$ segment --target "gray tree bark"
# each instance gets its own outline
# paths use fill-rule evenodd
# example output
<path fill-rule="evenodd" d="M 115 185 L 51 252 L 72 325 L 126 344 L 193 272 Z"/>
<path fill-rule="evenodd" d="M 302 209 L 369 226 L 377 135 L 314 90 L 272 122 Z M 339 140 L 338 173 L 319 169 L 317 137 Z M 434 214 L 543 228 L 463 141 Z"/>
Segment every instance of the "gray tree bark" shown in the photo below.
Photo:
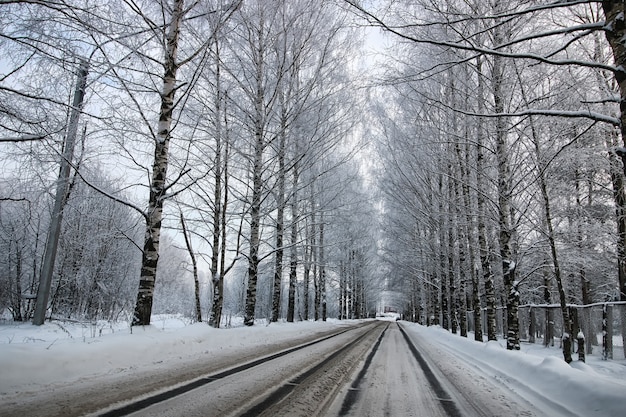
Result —
<path fill-rule="evenodd" d="M 79 118 L 83 105 L 88 69 L 87 61 L 82 61 L 79 68 L 73 102 L 60 164 L 60 170 L 55 197 L 50 226 L 47 239 L 37 295 L 33 320 L 33 325 L 40 325 L 44 323 L 52 281 L 63 215 L 63 209 L 67 200 L 68 184 L 78 126 Z"/>
<path fill-rule="evenodd" d="M 324 237 L 325 239 L 324 230 L 325 226 L 324 221 L 324 213 L 322 212 L 320 216 L 320 221 L 319 232 L 320 232 L 319 243 L 319 294 L 321 306 L 321 317 L 323 321 L 327 321 L 327 310 L 326 287 L 326 273 L 325 256 Z"/>
<path fill-rule="evenodd" d="M 191 242 L 190 238 L 188 234 L 184 216 L 181 210 L 180 217 L 181 226 L 187 250 L 190 257 L 192 263 L 194 283 L 194 293 L 196 313 L 196 318 L 197 322 L 202 322 L 202 316 L 200 298 L 200 286 L 198 274 L 198 270 L 197 261 Z"/>
<path fill-rule="evenodd" d="M 291 246 L 290 251 L 290 269 L 289 276 L 288 299 L 287 322 L 294 322 L 295 310 L 295 299 L 297 279 L 298 261 L 298 248 L 297 244 L 299 223 L 298 193 L 297 193 L 299 178 L 299 171 L 298 164 L 297 161 L 293 168 L 292 179 L 291 222 L 291 229 L 290 242 Z"/>
<path fill-rule="evenodd" d="M 614 187 L 614 196 L 616 204 L 618 231 L 617 251 L 618 261 L 618 288 L 620 301 L 626 301 L 626 197 L 624 189 L 624 176 L 626 176 L 626 49 L 626 5 L 624 1 L 616 0 L 610 1 L 606 0 L 601 3 L 607 20 L 604 26 L 604 32 L 613 52 L 615 67 L 614 76 L 619 86 L 620 94 L 620 130 L 623 146 L 618 153 L 622 160 L 624 175 L 612 174 Z M 626 353 L 626 320 L 622 320 L 622 336 L 625 355 Z"/>
<path fill-rule="evenodd" d="M 511 193 L 509 155 L 505 118 L 499 115 L 496 119 L 495 133 L 496 141 L 496 153 L 498 177 L 498 203 L 500 255 L 506 299 L 507 349 L 512 350 L 519 350 L 519 322 L 518 317 L 519 297 L 518 284 L 516 280 L 516 264 L 515 255 L 512 246 L 512 241 L 515 230 L 511 216 Z M 504 75 L 504 68 L 501 56 L 493 56 L 492 85 L 494 104 L 494 113 L 499 114 L 504 114 L 504 93 L 503 89 Z M 500 45 L 504 40 L 501 27 L 496 27 L 494 37 L 494 45 Z"/>
<path fill-rule="evenodd" d="M 284 215 L 286 206 L 285 201 L 285 181 L 286 173 L 285 164 L 287 117 L 287 109 L 285 108 L 284 95 L 281 94 L 281 117 L 278 147 L 278 180 L 276 194 L 277 213 L 275 231 L 276 235 L 275 254 L 275 263 L 273 289 L 272 314 L 271 320 L 274 322 L 278 321 L 280 313 L 282 285 L 284 246 L 283 248 L 284 230 Z"/>
<path fill-rule="evenodd" d="M 263 95 L 260 78 L 259 80 L 257 103 L 257 114 L 258 118 L 255 121 L 255 147 L 253 161 L 253 180 L 252 197 L 250 211 L 250 231 L 249 244 L 248 267 L 248 282 L 246 295 L 244 323 L 247 327 L 254 325 L 259 261 L 260 230 L 261 212 L 261 203 L 263 187 L 262 171 L 263 165 L 263 152 L 265 145 L 263 135 L 262 106 L 263 108 L 262 97 Z"/>

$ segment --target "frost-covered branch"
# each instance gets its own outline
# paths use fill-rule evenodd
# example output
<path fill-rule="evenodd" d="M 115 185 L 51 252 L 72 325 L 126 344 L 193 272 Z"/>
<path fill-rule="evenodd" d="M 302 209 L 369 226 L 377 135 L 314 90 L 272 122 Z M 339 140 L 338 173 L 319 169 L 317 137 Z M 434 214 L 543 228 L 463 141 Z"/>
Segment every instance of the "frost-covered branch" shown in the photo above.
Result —
<path fill-rule="evenodd" d="M 550 59 L 549 57 L 527 52 L 523 53 L 506 52 L 498 49 L 509 44 L 497 45 L 492 48 L 482 46 L 478 46 L 451 41 L 440 40 L 412 35 L 406 33 L 402 31 L 405 27 L 387 24 L 382 18 L 367 10 L 356 2 L 351 0 L 344 0 L 355 9 L 373 26 L 378 27 L 403 39 L 420 44 L 425 44 L 460 50 L 475 52 L 487 55 L 513 59 L 528 59 L 551 65 L 560 66 L 576 66 L 601 69 L 615 73 L 622 71 L 622 69 L 618 67 L 598 62 L 592 62 L 574 59 Z M 590 30 L 592 29 L 601 30 L 606 26 L 604 22 L 597 24 L 581 25 L 577 26 L 578 31 L 585 29 Z M 544 37 L 552 34 L 556 34 L 560 31 L 549 31 L 544 33 Z M 512 44 L 517 44 L 523 41 L 523 38 L 518 40 L 511 40 Z M 507 15 L 507 17 L 517 16 L 523 12 Z M 575 3 L 563 2 L 563 5 L 569 6 Z M 533 37 L 528 39 L 535 39 L 534 35 Z"/>

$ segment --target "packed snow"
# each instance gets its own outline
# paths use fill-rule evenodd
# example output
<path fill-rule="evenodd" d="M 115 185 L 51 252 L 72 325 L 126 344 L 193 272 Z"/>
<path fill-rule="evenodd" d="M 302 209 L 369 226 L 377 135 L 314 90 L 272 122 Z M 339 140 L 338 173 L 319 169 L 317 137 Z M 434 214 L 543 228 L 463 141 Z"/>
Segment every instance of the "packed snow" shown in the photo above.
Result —
<path fill-rule="evenodd" d="M 239 325 L 226 329 L 214 329 L 203 323 L 192 324 L 181 318 L 171 317 L 155 317 L 151 326 L 131 328 L 123 324 L 113 325 L 109 323 L 89 324 L 54 321 L 37 327 L 27 323 L 0 322 L 0 402 L 15 401 L 51 386 L 86 384 L 99 377 L 117 374 L 121 377 L 144 367 L 172 368 L 182 361 L 188 361 L 197 355 L 210 355 L 218 357 L 220 353 L 283 341 L 344 326 L 351 322 L 332 320 L 324 322 L 273 323 L 269 325 L 261 322 L 251 328 Z M 555 409 L 581 416 L 621 416 L 626 408 L 626 361 L 604 361 L 597 356 L 588 356 L 586 363 L 575 361 L 568 365 L 563 361 L 559 347 L 547 348 L 537 344 L 521 344 L 521 351 L 507 351 L 505 341 L 479 343 L 450 333 L 438 327 L 426 327 L 406 322 L 400 322 L 410 333 L 429 346 L 428 353 L 434 363 L 449 363 L 451 354 L 468 370 L 463 375 L 469 385 L 477 375 L 494 379 L 502 386 L 531 403 L 546 415 L 553 415 Z"/>

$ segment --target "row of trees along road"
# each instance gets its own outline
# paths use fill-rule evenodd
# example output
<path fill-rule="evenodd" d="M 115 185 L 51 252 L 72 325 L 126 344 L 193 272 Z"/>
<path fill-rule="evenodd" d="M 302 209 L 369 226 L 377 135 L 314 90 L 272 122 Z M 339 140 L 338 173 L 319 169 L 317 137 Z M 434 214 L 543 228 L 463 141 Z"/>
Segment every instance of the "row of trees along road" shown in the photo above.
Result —
<path fill-rule="evenodd" d="M 160 312 L 185 312 L 218 328 L 225 320 L 223 309 L 243 314 L 245 324 L 252 325 L 255 317 L 298 319 L 325 319 L 329 314 L 360 318 L 372 312 L 376 291 L 367 262 L 376 246 L 366 225 L 376 223 L 354 158 L 361 115 L 356 59 L 360 39 L 344 4 L 331 1 L 151 0 L 73 0 L 27 1 L 0 1 L 0 129 L 3 171 L 0 187 L 1 257 L 0 308 L 9 310 L 17 321 L 31 319 L 40 325 L 47 316 L 95 320 L 132 316 L 132 325 L 149 325 L 154 306 Z"/>
<path fill-rule="evenodd" d="M 398 98 L 381 120 L 386 199 L 389 262 L 395 276 L 408 278 L 399 284 L 421 291 L 420 299 L 409 300 L 413 312 L 442 321 L 442 326 L 466 334 L 465 312 L 472 309 L 477 340 L 482 340 L 481 305 L 486 305 L 488 340 L 495 340 L 496 308 L 506 306 L 507 349 L 519 349 L 518 306 L 523 303 L 551 304 L 554 296 L 560 305 L 564 324 L 563 359 L 571 361 L 572 318 L 567 304 L 626 299 L 626 229 L 623 156 L 626 133 L 626 33 L 624 1 L 497 1 L 385 2 L 379 10 L 348 1 L 370 24 L 385 29 L 398 43 L 390 55 L 395 61 L 384 77 L 388 95 Z"/>
<path fill-rule="evenodd" d="M 183 1 L 4 0 L 0 2 L 0 140 L 2 144 L 0 302 L 17 319 L 31 319 L 39 325 L 47 315 L 95 319 L 132 315 L 133 325 L 149 324 L 153 309 L 177 311 L 177 305 L 214 326 L 224 323 L 224 308 L 242 314 L 248 326 L 258 317 L 295 319 L 366 316 L 381 289 L 372 278 L 383 272 L 387 289 L 403 291 L 412 317 L 467 334 L 467 311 L 472 311 L 476 339 L 482 340 L 481 315 L 485 306 L 487 339 L 496 339 L 496 309 L 506 307 L 507 348 L 519 349 L 519 303 L 559 303 L 565 328 L 564 357 L 569 362 L 572 323 L 567 304 L 626 298 L 626 230 L 623 157 L 626 128 L 626 96 L 624 3 L 615 1 L 516 1 L 380 2 L 326 1 Z M 364 100 L 358 64 L 359 23 L 384 28 L 392 42 L 377 89 Z M 378 137 L 380 177 L 384 235 L 378 236 L 369 181 L 362 180 L 362 165 L 354 157 L 365 137 Z M 374 261 L 378 244 L 384 244 L 385 268 Z M 377 119 L 363 117 L 366 102 Z"/>

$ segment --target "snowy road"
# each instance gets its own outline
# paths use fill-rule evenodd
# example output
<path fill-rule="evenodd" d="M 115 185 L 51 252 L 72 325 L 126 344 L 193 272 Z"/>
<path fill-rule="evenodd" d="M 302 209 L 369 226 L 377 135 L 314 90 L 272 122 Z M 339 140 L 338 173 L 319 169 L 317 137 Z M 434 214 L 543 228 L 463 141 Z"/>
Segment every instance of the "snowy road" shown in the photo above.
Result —
<path fill-rule="evenodd" d="M 404 336 L 396 324 L 391 324 L 379 344 L 370 354 L 370 362 L 366 362 L 348 387 L 344 387 L 331 408 L 329 414 L 347 416 L 444 416 L 448 415 L 442 404 L 441 394 L 434 391 L 428 378 L 415 357 L 411 353 Z M 450 401 L 447 397 L 444 401 Z"/>
<path fill-rule="evenodd" d="M 201 323 L 169 331 L 153 326 L 115 333 L 108 336 L 79 339 L 81 328 L 72 329 L 53 323 L 40 328 L 29 325 L 2 328 L 7 340 L 25 342 L 0 345 L 0 416 L 64 416 L 261 416 L 469 416 L 579 416 L 610 417 L 622 414 L 626 401 L 623 395 L 626 381 L 615 377 L 623 373 L 620 362 L 590 360 L 594 368 L 582 363 L 566 364 L 549 349 L 528 345 L 523 348 L 542 355 L 508 351 L 498 342 L 479 343 L 438 328 L 429 328 L 405 322 L 369 320 L 285 323 L 228 329 L 213 329 Z"/>
<path fill-rule="evenodd" d="M 370 353 L 371 364 L 367 364 L 359 371 L 360 375 L 353 375 L 351 385 L 343 388 L 330 409 L 328 415 L 351 416 L 445 416 L 451 417 L 520 416 L 540 416 L 545 415 L 513 392 L 502 387 L 493 379 L 470 372 L 455 360 L 455 354 L 443 352 L 437 347 L 419 339 L 417 335 L 408 331 L 401 325 L 393 325 L 388 328 L 378 348 Z"/>
<path fill-rule="evenodd" d="M 175 386 L 171 389 L 101 412 L 93 414 L 108 417 L 127 415 L 141 416 L 301 416 L 324 415 L 327 405 L 341 386 L 348 382 L 347 378 L 357 366 L 388 325 L 381 322 L 371 322 L 366 325 L 353 327 L 331 337 L 327 337 L 285 350 L 215 374 L 207 375 L 200 379 Z M 185 389 L 191 385 L 195 389 Z M 181 395 L 177 395 L 180 390 L 184 391 Z"/>
<path fill-rule="evenodd" d="M 208 375 L 190 382 L 186 381 L 155 394 L 92 414 L 105 417 L 115 417 L 124 415 L 157 417 L 162 416 L 290 416 L 422 416 L 445 417 L 510 415 L 525 416 L 537 415 L 510 392 L 501 391 L 495 386 L 485 387 L 486 381 L 478 389 L 471 384 L 460 384 L 448 378 L 428 356 L 425 348 L 418 349 L 418 342 L 396 323 L 375 321 L 305 345 L 287 350 L 217 374 Z"/>

